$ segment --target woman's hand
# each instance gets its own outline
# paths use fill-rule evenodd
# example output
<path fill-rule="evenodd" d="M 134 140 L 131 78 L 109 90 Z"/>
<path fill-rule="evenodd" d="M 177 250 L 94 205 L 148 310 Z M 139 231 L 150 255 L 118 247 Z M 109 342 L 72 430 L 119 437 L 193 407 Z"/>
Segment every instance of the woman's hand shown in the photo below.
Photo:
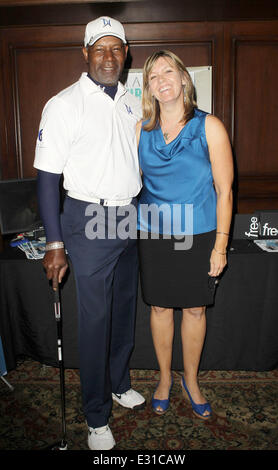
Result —
<path fill-rule="evenodd" d="M 217 251 L 214 248 L 211 253 L 210 262 L 210 270 L 208 274 L 213 277 L 215 277 L 219 276 L 222 272 L 227 263 L 227 258 L 226 254 L 221 254 Z"/>

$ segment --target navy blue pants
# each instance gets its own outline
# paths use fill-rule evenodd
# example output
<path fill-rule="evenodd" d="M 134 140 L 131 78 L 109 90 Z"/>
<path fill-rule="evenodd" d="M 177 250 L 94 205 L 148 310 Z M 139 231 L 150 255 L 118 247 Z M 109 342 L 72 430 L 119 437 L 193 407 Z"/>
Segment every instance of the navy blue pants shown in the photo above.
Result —
<path fill-rule="evenodd" d="M 90 239 L 86 231 L 90 217 L 85 215 L 89 203 L 66 197 L 63 213 L 61 219 L 64 241 L 73 266 L 76 284 L 79 318 L 79 349 L 81 386 L 83 407 L 87 422 L 90 427 L 99 427 L 107 424 L 110 415 L 112 404 L 111 393 L 124 393 L 130 388 L 129 361 L 134 343 L 135 318 L 137 295 L 138 272 L 137 241 L 131 238 L 123 239 L 119 237 L 115 239 L 102 238 Z M 98 221 L 101 227 L 107 229 L 109 207 L 101 207 L 105 214 L 104 218 L 100 216 Z M 116 215 L 115 220 L 117 226 L 124 217 Z M 89 208 L 97 208 L 101 206 L 91 204 Z"/>

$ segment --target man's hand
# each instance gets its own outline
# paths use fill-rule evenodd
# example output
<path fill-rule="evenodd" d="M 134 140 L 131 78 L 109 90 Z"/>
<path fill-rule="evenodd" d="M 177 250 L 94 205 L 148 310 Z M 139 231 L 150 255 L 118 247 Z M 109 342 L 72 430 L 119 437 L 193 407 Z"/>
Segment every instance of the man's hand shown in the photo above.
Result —
<path fill-rule="evenodd" d="M 65 252 L 63 248 L 56 249 L 50 250 L 46 252 L 42 262 L 44 267 L 46 271 L 47 279 L 52 280 L 52 285 L 54 290 L 58 289 L 58 285 L 61 281 L 66 272 L 68 267 L 67 258 Z"/>

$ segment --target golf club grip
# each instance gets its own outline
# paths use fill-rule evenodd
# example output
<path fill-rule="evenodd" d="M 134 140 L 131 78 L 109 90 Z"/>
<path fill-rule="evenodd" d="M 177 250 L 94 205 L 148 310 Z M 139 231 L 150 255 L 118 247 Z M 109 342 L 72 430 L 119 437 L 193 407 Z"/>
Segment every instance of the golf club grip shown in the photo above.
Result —
<path fill-rule="evenodd" d="M 53 288 L 54 303 L 59 303 L 60 299 L 59 292 L 59 288 L 58 288 L 54 290 Z"/>

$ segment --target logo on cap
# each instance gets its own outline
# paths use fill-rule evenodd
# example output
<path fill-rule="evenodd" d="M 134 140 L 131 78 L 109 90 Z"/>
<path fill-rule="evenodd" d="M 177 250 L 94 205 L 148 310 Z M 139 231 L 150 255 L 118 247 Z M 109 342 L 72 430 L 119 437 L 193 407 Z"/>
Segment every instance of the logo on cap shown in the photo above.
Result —
<path fill-rule="evenodd" d="M 104 25 L 103 23 L 103 27 L 109 26 L 112 27 L 111 22 L 111 20 L 109 19 L 107 20 L 106 18 L 102 18 Z"/>
<path fill-rule="evenodd" d="M 126 43 L 125 34 L 124 29 L 121 23 L 113 18 L 107 17 L 101 17 L 94 20 L 87 24 L 86 28 L 85 33 L 84 43 L 85 47 L 93 45 L 96 41 L 106 35 L 118 37 L 122 40 L 125 45 Z"/>

